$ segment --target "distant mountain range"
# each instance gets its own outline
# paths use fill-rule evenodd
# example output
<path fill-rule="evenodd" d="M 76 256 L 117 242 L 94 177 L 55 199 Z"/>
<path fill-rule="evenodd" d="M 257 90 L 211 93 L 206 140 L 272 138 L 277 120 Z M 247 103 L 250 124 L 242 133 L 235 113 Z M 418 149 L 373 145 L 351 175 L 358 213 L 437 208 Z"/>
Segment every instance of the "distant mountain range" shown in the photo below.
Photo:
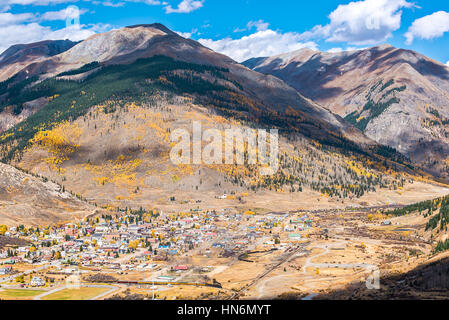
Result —
<path fill-rule="evenodd" d="M 358 128 L 370 138 L 380 143 L 394 148 L 425 168 L 429 169 L 436 175 L 447 178 L 449 173 L 449 67 L 413 51 L 395 48 L 389 45 L 383 45 L 363 50 L 333 53 L 315 51 L 306 49 L 266 58 L 254 58 L 242 63 L 250 68 L 261 73 L 274 75 L 298 90 L 301 94 L 341 116 Z"/>
<path fill-rule="evenodd" d="M 252 71 L 229 58 L 213 51 L 192 40 L 184 38 L 159 24 L 132 26 L 93 36 L 72 47 L 67 46 L 66 50 L 58 55 L 47 56 L 43 55 L 37 62 L 34 58 L 27 60 L 27 55 L 19 58 L 19 51 L 15 60 L 28 61 L 25 67 L 19 71 L 15 69 L 8 73 L 9 79 L 0 84 L 0 111 L 10 106 L 15 106 L 15 115 L 22 119 L 31 114 L 25 106 L 32 103 L 38 104 L 40 109 L 42 103 L 41 99 L 48 96 L 48 92 L 36 93 L 24 98 L 17 100 L 13 93 L 34 82 L 56 77 L 68 79 L 66 72 L 94 64 L 95 68 L 82 70 L 78 70 L 76 75 L 71 75 L 70 80 L 81 80 L 105 66 L 131 64 L 138 60 L 158 56 L 165 56 L 180 61 L 226 69 L 226 75 L 230 81 L 236 83 L 231 89 L 248 98 L 255 100 L 259 106 L 267 112 L 279 112 L 283 113 L 290 108 L 301 113 L 304 122 L 308 122 L 307 127 L 297 127 L 308 134 L 319 136 L 325 134 L 326 127 L 331 134 L 327 136 L 333 139 L 337 134 L 358 144 L 369 145 L 373 143 L 342 119 L 309 99 L 305 98 L 291 87 L 275 77 Z M 247 110 L 245 116 L 258 117 Z M 46 42 L 49 47 L 53 47 L 56 43 Z M 8 69 L 9 65 L 5 62 L 3 69 Z M 3 117 L 8 118 L 11 113 L 5 113 Z M 8 129 L 12 124 L 4 126 L 3 130 Z M 25 116 L 21 113 L 23 109 L 27 112 Z M 46 52 L 50 50 L 40 50 Z"/>

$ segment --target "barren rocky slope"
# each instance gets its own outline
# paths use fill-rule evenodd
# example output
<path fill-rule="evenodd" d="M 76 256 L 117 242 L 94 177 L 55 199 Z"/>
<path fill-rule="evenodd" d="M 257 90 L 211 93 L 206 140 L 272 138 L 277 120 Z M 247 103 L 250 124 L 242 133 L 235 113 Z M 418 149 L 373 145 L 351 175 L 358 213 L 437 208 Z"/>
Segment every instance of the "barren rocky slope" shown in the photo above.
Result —
<path fill-rule="evenodd" d="M 28 44 L 21 44 L 12 46 L 3 52 L 0 56 L 0 81 L 4 81 L 13 76 L 27 66 L 34 63 L 44 60 L 45 58 L 57 55 L 73 47 L 76 43 L 69 40 L 57 40 L 53 41 L 49 40 Z"/>
<path fill-rule="evenodd" d="M 98 67 L 110 65 L 132 63 L 139 59 L 148 58 L 161 55 L 180 61 L 203 65 L 208 65 L 229 70 L 227 76 L 232 81 L 237 83 L 233 89 L 242 93 L 247 97 L 261 101 L 270 110 L 283 112 L 291 107 L 301 113 L 303 117 L 312 122 L 324 126 L 333 131 L 361 144 L 374 144 L 372 142 L 339 117 L 297 93 L 294 89 L 275 77 L 254 72 L 229 58 L 213 51 L 192 40 L 184 38 L 159 24 L 133 26 L 95 35 L 78 44 L 61 54 L 47 58 L 42 61 L 31 63 L 18 73 L 14 82 L 5 86 L 9 89 L 20 81 L 32 81 L 33 76 L 41 79 L 47 79 L 92 63 L 98 63 Z M 3 105 L 18 104 L 8 98 L 7 90 L 5 90 Z M 83 75 L 79 75 L 80 79 L 91 74 L 87 72 Z M 319 134 L 322 130 L 316 130 L 315 134 Z"/>
<path fill-rule="evenodd" d="M 65 191 L 57 184 L 45 179 L 41 179 L 18 170 L 11 166 L 0 163 L 0 223 L 10 225 L 10 226 L 20 224 L 30 225 L 44 223 L 50 224 L 68 221 L 72 221 L 77 218 L 81 218 L 93 212 L 95 208 L 78 199 L 73 195 Z"/>
<path fill-rule="evenodd" d="M 185 39 L 159 24 L 129 27 L 93 36 L 62 53 L 31 64 L 12 78 L 0 84 L 3 95 L 0 107 L 21 114 L 27 111 L 27 104 L 38 101 L 42 103 L 11 128 L 0 134 L 0 158 L 36 174 L 45 176 L 112 212 L 126 208 L 153 207 L 186 210 L 195 209 L 200 202 L 206 208 L 258 205 L 275 209 L 281 205 L 284 210 L 297 209 L 313 198 L 314 203 L 330 203 L 342 206 L 369 203 L 361 199 L 380 190 L 389 196 L 372 201 L 377 204 L 391 203 L 401 197 L 418 173 L 393 150 L 379 146 L 342 118 L 304 97 L 280 79 L 253 71 L 191 40 Z M 279 128 L 281 135 L 280 169 L 274 176 L 262 177 L 255 165 L 208 165 L 192 166 L 174 165 L 168 157 L 171 148 L 170 133 L 179 128 L 191 129 L 193 119 L 201 122 L 204 127 L 219 129 L 234 128 Z M 231 197 L 220 204 L 215 197 L 225 194 Z M 16 200 L 13 193 L 10 201 Z"/>
<path fill-rule="evenodd" d="M 303 95 L 319 103 L 345 118 L 359 128 L 369 137 L 380 143 L 394 148 L 440 176 L 448 177 L 449 171 L 447 164 L 449 148 L 449 67 L 413 51 L 398 49 L 388 45 L 383 45 L 364 50 L 333 53 L 312 51 L 307 49 L 268 58 L 259 58 L 248 60 L 244 64 L 259 72 L 275 75 L 297 89 Z"/>
<path fill-rule="evenodd" d="M 34 63 L 37 63 L 51 57 L 59 54 L 73 47 L 77 43 L 67 40 L 59 40 L 53 41 L 49 40 L 35 43 L 15 45 L 4 51 L 0 56 L 0 87 L 8 83 L 8 79 L 14 79 L 14 76 L 26 67 Z M 0 132 L 10 129 L 15 125 L 34 113 L 48 102 L 46 98 L 42 98 L 33 101 L 25 102 L 22 109 L 18 111 L 15 106 L 6 106 L 0 113 Z M 5 94 L 4 90 L 0 89 L 0 102 Z"/>

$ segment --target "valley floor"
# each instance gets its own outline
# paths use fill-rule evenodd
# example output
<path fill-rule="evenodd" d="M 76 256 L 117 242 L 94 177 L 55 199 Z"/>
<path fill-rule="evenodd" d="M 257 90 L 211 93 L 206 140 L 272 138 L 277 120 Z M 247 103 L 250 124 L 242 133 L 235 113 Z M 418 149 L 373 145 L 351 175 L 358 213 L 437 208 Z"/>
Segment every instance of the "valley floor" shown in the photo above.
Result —
<path fill-rule="evenodd" d="M 373 194 L 359 201 L 373 201 L 355 209 L 329 208 L 330 199 L 319 201 L 321 205 L 286 212 L 282 208 L 290 208 L 286 198 L 264 198 L 263 202 L 249 197 L 248 202 L 266 209 L 253 214 L 243 216 L 241 220 L 226 219 L 224 215 L 218 215 L 213 223 L 217 227 L 195 248 L 159 261 L 155 255 L 150 260 L 142 247 L 116 258 L 104 255 L 102 264 L 85 263 L 78 269 L 54 261 L 38 265 L 20 264 L 13 266 L 16 273 L 12 276 L 0 276 L 0 298 L 5 299 L 151 299 L 274 299 L 319 299 L 376 298 L 376 294 L 385 288 L 384 279 L 406 273 L 427 263 L 432 257 L 433 243 L 424 229 L 425 218 L 417 213 L 403 217 L 391 217 L 380 213 L 380 208 L 384 210 L 398 206 L 398 197 L 392 192 L 386 192 L 382 201 L 374 200 Z M 404 203 L 444 196 L 447 189 L 416 183 L 404 188 Z M 16 282 L 17 277 L 24 273 L 26 279 L 31 272 L 36 276 L 53 280 L 35 292 L 28 284 L 22 285 Z M 72 288 L 67 284 L 75 274 L 80 282 L 80 288 Z M 449 298 L 447 291 L 434 296 L 440 298 Z M 388 298 L 401 298 L 392 290 Z M 380 276 L 380 287 L 375 286 Z M 387 281 L 389 287 L 396 282 Z M 272 201 L 277 203 L 265 206 Z"/>

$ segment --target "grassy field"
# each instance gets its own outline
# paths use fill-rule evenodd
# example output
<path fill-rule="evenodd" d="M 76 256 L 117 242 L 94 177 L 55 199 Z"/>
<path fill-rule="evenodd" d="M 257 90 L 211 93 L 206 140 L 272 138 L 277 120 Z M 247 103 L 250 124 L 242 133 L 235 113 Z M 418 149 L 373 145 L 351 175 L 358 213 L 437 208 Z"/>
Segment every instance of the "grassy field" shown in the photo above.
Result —
<path fill-rule="evenodd" d="M 0 299 L 11 300 L 25 300 L 30 299 L 36 296 L 45 292 L 44 290 L 36 290 L 16 289 L 7 289 L 5 290 L 0 290 Z"/>
<path fill-rule="evenodd" d="M 65 289 L 54 293 L 49 295 L 42 298 L 42 300 L 87 300 L 92 298 L 110 289 L 106 288 L 90 288 L 84 287 L 80 289 Z"/>

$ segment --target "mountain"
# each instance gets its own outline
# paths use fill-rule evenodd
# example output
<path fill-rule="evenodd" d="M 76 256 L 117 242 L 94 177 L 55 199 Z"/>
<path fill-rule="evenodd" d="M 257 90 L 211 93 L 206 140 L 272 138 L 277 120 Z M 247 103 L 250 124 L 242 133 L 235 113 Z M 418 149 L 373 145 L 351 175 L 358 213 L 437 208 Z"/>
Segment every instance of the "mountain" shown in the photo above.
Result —
<path fill-rule="evenodd" d="M 52 41 L 48 40 L 35 43 L 15 45 L 4 51 L 0 56 L 0 87 L 2 87 L 0 95 L 0 101 L 5 93 L 3 85 L 9 85 L 18 73 L 26 67 L 34 63 L 45 60 L 45 59 L 59 54 L 73 47 L 77 43 L 67 40 L 58 40 Z M 13 106 L 5 106 L 0 114 L 0 132 L 7 130 L 37 111 L 49 101 L 44 98 L 33 101 L 27 101 L 21 106 L 19 110 Z"/>
<path fill-rule="evenodd" d="M 447 164 L 449 148 L 449 108 L 449 67 L 413 51 L 395 48 L 389 45 L 384 45 L 362 50 L 332 53 L 328 52 L 321 52 L 305 49 L 272 57 L 250 59 L 243 64 L 259 72 L 276 76 L 295 88 L 302 94 L 346 119 L 360 129 L 370 138 L 384 145 L 390 146 L 439 176 L 447 178 L 449 174 L 449 168 Z"/>
<path fill-rule="evenodd" d="M 269 106 L 270 110 L 283 111 L 291 107 L 313 118 L 313 122 L 319 122 L 326 125 L 331 124 L 331 129 L 346 135 L 350 138 L 361 140 L 365 143 L 371 143 L 368 139 L 359 134 L 338 117 L 298 94 L 290 87 L 275 77 L 263 75 L 249 70 L 228 57 L 214 52 L 195 41 L 182 37 L 159 24 L 138 25 L 111 31 L 106 33 L 95 35 L 59 55 L 48 58 L 38 63 L 32 63 L 17 74 L 17 78 L 27 83 L 34 76 L 44 79 L 56 76 L 92 63 L 98 63 L 104 66 L 122 64 L 130 64 L 139 59 L 149 58 L 160 55 L 169 57 L 175 60 L 227 69 L 228 77 L 241 85 L 246 96 L 260 101 Z"/>
<path fill-rule="evenodd" d="M 323 136 L 321 140 L 348 140 L 358 144 L 367 145 L 373 145 L 373 141 L 361 134 L 345 121 L 327 110 L 298 94 L 294 89 L 275 77 L 254 72 L 223 55 L 216 53 L 196 42 L 182 37 L 159 24 L 133 26 L 93 36 L 78 44 L 61 54 L 47 58 L 42 61 L 30 64 L 13 77 L 0 84 L 0 96 L 4 98 L 0 102 L 0 111 L 10 108 L 9 112 L 24 118 L 33 112 L 21 115 L 27 105 L 32 102 L 39 105 L 34 110 L 39 110 L 46 101 L 41 101 L 45 97 L 51 97 L 46 86 L 47 91 L 25 90 L 26 94 L 22 90 L 31 84 L 48 79 L 80 80 L 108 66 L 127 65 L 146 59 L 158 56 L 164 56 L 179 61 L 200 65 L 205 65 L 221 69 L 228 81 L 227 86 L 232 90 L 246 99 L 252 99 L 264 112 L 273 113 L 283 113 L 293 110 L 302 116 L 301 122 L 308 124 L 301 127 L 303 131 L 312 136 Z M 250 111 L 246 105 L 246 110 L 240 110 L 243 116 L 254 118 L 261 117 L 255 114 L 257 107 Z M 49 82 L 43 82 L 42 87 Z"/>
<path fill-rule="evenodd" d="M 306 98 L 277 77 L 256 72 L 191 40 L 182 37 L 159 24 L 128 27 L 92 36 L 62 53 L 30 64 L 14 76 L 0 84 L 0 120 L 6 111 L 21 116 L 22 120 L 0 134 L 0 157 L 3 161 L 54 181 L 102 208 L 114 212 L 120 209 L 141 207 L 183 211 L 197 208 L 199 203 L 212 210 L 218 207 L 247 208 L 256 204 L 269 210 L 288 210 L 329 204 L 342 207 L 372 202 L 378 205 L 399 201 L 401 194 L 396 190 L 423 190 L 430 185 L 414 181 L 414 176 L 424 174 L 415 170 L 404 157 L 389 148 L 378 145 L 341 117 Z M 181 128 L 192 132 L 192 120 L 201 121 L 203 127 L 224 130 L 231 127 L 243 129 L 255 128 L 279 128 L 280 169 L 274 176 L 260 176 L 258 165 L 175 165 L 170 160 L 170 132 Z M 29 104 L 37 104 L 33 111 L 23 115 Z M 377 190 L 382 190 L 383 198 L 371 198 Z M 224 202 L 217 202 L 217 196 L 230 195 Z"/>
<path fill-rule="evenodd" d="M 45 58 L 57 55 L 73 47 L 76 43 L 69 40 L 57 40 L 53 41 L 49 40 L 35 43 L 14 45 L 3 52 L 0 56 L 0 81 L 4 81 L 13 76 L 28 65 L 39 61 Z"/>
<path fill-rule="evenodd" d="M 68 222 L 95 212 L 95 207 L 85 203 L 63 189 L 59 185 L 44 178 L 40 178 L 20 171 L 13 167 L 0 163 L 0 222 L 11 226 L 20 224 L 31 225 L 38 225 L 41 223 L 45 223 L 49 224 L 54 223 Z"/>

